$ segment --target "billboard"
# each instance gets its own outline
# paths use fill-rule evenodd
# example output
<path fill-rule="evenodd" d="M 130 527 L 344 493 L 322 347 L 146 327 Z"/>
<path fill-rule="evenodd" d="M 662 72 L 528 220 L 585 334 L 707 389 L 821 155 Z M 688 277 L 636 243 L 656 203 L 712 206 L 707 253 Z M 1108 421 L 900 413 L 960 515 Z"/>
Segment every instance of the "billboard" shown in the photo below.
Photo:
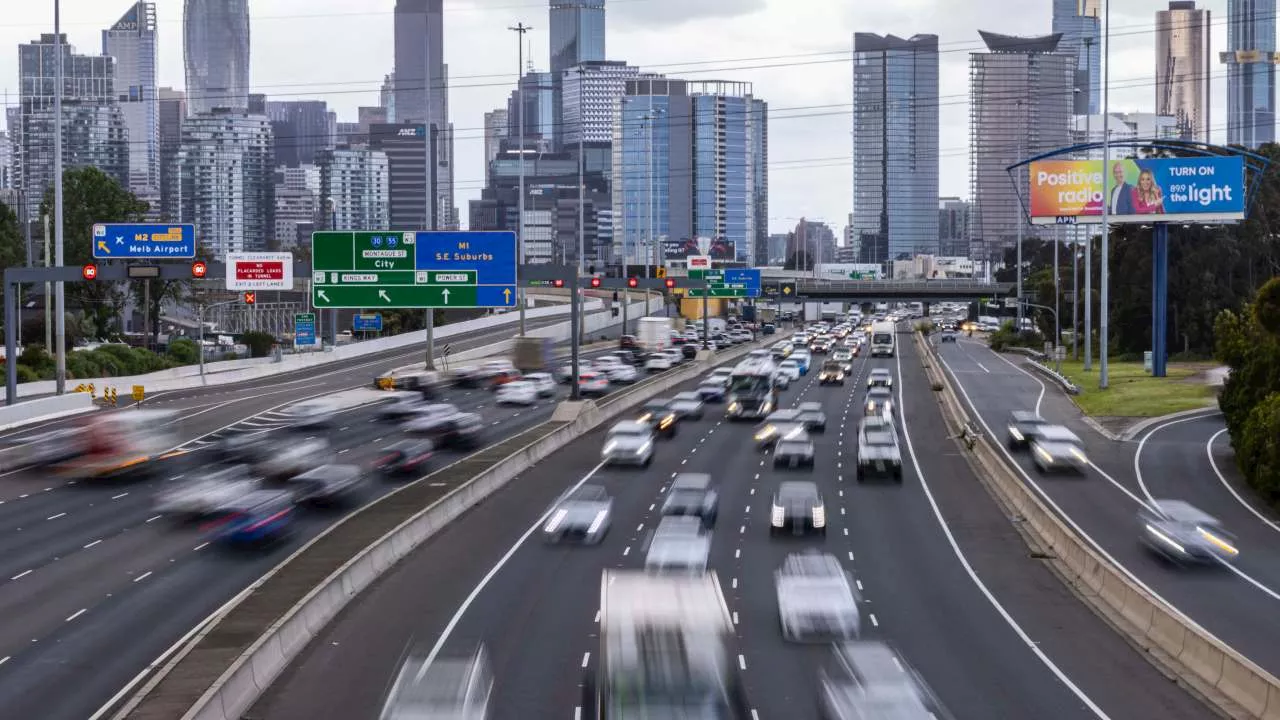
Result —
<path fill-rule="evenodd" d="M 663 257 L 667 260 L 682 260 L 692 256 L 707 255 L 716 260 L 736 260 L 736 246 L 734 242 L 722 239 L 713 239 L 700 237 L 677 240 L 662 238 Z"/>
<path fill-rule="evenodd" d="M 1132 159 L 1109 160 L 1105 173 L 1102 160 L 1046 160 L 1030 163 L 1030 212 L 1033 224 L 1101 223 L 1103 197 L 1107 198 L 1110 222 L 1127 223 L 1218 221 L 1241 220 L 1245 214 L 1244 162 L 1241 156 Z M 1106 189 L 1102 189 L 1105 175 Z"/>

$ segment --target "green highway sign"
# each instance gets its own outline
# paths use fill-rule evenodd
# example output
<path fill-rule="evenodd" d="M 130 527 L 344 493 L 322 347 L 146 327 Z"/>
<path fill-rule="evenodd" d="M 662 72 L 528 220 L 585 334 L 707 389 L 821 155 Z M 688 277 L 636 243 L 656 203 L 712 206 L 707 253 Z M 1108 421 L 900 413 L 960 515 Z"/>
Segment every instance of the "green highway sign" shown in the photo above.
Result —
<path fill-rule="evenodd" d="M 761 294 L 760 274 L 758 270 L 736 268 L 727 270 L 722 269 L 700 270 L 689 270 L 690 279 L 703 279 L 707 284 L 707 290 L 688 289 L 688 297 L 702 297 L 704 292 L 709 292 L 708 297 L 723 298 L 740 298 L 755 297 Z"/>
<path fill-rule="evenodd" d="M 708 297 L 715 298 L 739 298 L 748 297 L 746 288 L 729 288 L 721 286 L 709 286 L 706 290 L 694 288 L 687 289 L 688 297 L 697 298 L 703 297 L 704 292 L 709 292 Z"/>
<path fill-rule="evenodd" d="M 366 309 L 388 308 L 481 307 L 514 307 L 516 303 L 516 246 L 514 232 L 395 231 L 321 231 L 312 234 L 312 298 L 314 307 Z"/>

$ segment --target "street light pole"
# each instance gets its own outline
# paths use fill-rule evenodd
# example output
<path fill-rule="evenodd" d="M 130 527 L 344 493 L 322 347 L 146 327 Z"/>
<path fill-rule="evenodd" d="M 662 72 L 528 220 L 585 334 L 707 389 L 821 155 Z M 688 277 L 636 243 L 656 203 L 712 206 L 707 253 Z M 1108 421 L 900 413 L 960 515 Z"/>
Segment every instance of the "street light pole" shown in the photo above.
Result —
<path fill-rule="evenodd" d="M 55 262 L 58 267 L 64 266 L 64 239 L 62 134 L 63 126 L 62 110 L 63 76 L 63 47 L 61 37 L 60 0 L 54 0 L 54 52 L 55 56 L 54 129 L 54 174 Z M 65 393 L 66 385 L 65 326 L 65 283 L 58 280 L 55 285 L 56 391 L 59 395 Z"/>
<path fill-rule="evenodd" d="M 645 115 L 646 135 L 647 177 L 647 202 L 648 206 L 647 223 L 646 259 L 645 263 L 646 271 L 646 278 L 651 277 L 650 269 L 653 259 L 654 227 L 654 202 L 653 198 L 654 184 L 653 143 L 653 126 L 654 112 L 652 106 L 652 95 L 650 92 L 650 108 L 649 113 Z"/>
<path fill-rule="evenodd" d="M 525 263 L 525 126 L 523 48 L 524 34 L 533 29 L 521 22 L 508 29 L 517 33 L 518 39 L 517 107 L 518 115 L 518 137 L 519 149 L 518 172 L 519 177 L 518 198 L 518 261 L 522 267 Z M 526 313 L 525 290 L 522 282 L 517 288 L 517 301 L 519 305 L 519 334 L 523 337 L 526 333 Z"/>
<path fill-rule="evenodd" d="M 1102 217 L 1102 245 L 1100 263 L 1100 305 L 1099 350 L 1100 362 L 1099 389 L 1105 389 L 1109 387 L 1108 335 L 1109 329 L 1108 317 L 1109 313 L 1109 236 L 1107 198 L 1104 197 Z M 1109 157 L 1109 78 L 1110 64 L 1109 57 L 1110 45 L 1109 24 L 1110 0 L 1104 0 L 1104 64 L 1102 93 L 1103 97 L 1103 184 L 1106 188 L 1107 166 Z"/>

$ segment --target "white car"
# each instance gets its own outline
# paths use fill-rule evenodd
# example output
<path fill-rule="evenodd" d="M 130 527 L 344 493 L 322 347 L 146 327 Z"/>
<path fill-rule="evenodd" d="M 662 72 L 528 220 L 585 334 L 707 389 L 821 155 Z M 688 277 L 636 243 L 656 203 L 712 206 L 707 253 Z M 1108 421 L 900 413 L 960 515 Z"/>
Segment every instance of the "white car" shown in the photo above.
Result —
<path fill-rule="evenodd" d="M 730 367 L 725 367 L 721 366 L 714 369 L 705 379 L 706 382 L 717 381 L 727 384 L 733 373 L 733 369 Z"/>
<path fill-rule="evenodd" d="M 610 355 L 604 355 L 594 359 L 594 367 L 599 370 L 606 371 L 624 364 L 618 356 Z"/>
<path fill-rule="evenodd" d="M 684 357 L 683 351 L 677 348 L 670 348 L 660 351 L 672 359 L 673 366 L 683 362 L 685 358 Z"/>
<path fill-rule="evenodd" d="M 579 392 L 584 395 L 603 395 L 609 391 L 609 381 L 606 375 L 602 373 L 593 371 L 579 373 Z"/>
<path fill-rule="evenodd" d="M 796 361 L 788 359 L 778 365 L 778 374 L 787 378 L 788 383 L 799 380 L 801 376 L 800 366 Z"/>
<path fill-rule="evenodd" d="M 287 479 L 318 466 L 330 462 L 333 452 L 328 441 L 320 437 L 279 438 L 272 453 L 255 468 L 256 472 L 265 478 L 272 479 Z"/>
<path fill-rule="evenodd" d="M 337 404 L 327 399 L 313 399 L 294 404 L 284 409 L 284 413 L 291 418 L 293 426 L 305 429 L 330 427 L 334 422 L 338 409 Z"/>
<path fill-rule="evenodd" d="M 496 390 L 495 400 L 498 405 L 515 404 L 528 406 L 536 404 L 539 396 L 537 386 L 531 382 L 520 380 L 506 383 L 502 385 Z"/>
<path fill-rule="evenodd" d="M 644 368 L 650 372 L 657 372 L 669 370 L 674 367 L 674 363 L 670 355 L 663 353 L 652 353 L 646 359 Z"/>
<path fill-rule="evenodd" d="M 259 488 L 260 484 L 247 465 L 234 465 L 213 472 L 203 478 L 171 483 L 156 493 L 155 512 L 183 518 L 200 518 L 215 514 L 231 502 L 242 497 Z"/>
<path fill-rule="evenodd" d="M 639 374 L 635 367 L 627 364 L 620 364 L 604 370 L 610 382 L 615 383 L 624 384 L 636 382 L 639 378 Z"/>
<path fill-rule="evenodd" d="M 533 384 L 537 391 L 540 397 L 550 397 L 554 395 L 556 390 L 556 383 L 553 377 L 547 373 L 531 373 L 524 376 L 523 380 Z"/>

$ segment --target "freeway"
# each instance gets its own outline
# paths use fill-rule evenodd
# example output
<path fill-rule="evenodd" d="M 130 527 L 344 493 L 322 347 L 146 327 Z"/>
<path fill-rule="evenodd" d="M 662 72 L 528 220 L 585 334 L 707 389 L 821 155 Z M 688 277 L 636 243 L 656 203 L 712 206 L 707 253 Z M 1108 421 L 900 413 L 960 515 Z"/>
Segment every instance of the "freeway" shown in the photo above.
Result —
<path fill-rule="evenodd" d="M 963 340 L 952 346 L 939 346 L 944 365 L 958 384 L 959 392 L 1003 448 L 1008 415 L 1015 410 L 1036 410 L 1052 422 L 1065 424 L 1085 440 L 1090 466 L 1084 479 L 1039 476 L 1025 453 L 1005 452 L 1006 458 L 1043 499 L 1097 549 L 1124 569 L 1130 576 L 1200 626 L 1273 674 L 1280 674 L 1280 627 L 1273 619 L 1280 592 L 1280 556 L 1273 551 L 1275 527 L 1267 527 L 1230 493 L 1213 471 L 1206 448 L 1212 429 L 1221 429 L 1220 420 L 1200 417 L 1155 428 L 1146 442 L 1130 443 L 1110 441 L 1089 428 L 1072 402 L 1060 392 L 1048 392 L 1043 380 L 979 343 Z M 1152 499 L 1185 499 L 1223 520 L 1227 529 L 1238 535 L 1241 552 L 1235 565 L 1201 569 L 1179 568 L 1157 558 L 1141 544 L 1137 514 Z"/>
<path fill-rule="evenodd" d="M 217 388 L 216 401 L 197 391 L 194 403 L 173 402 L 184 421 L 178 433 L 192 451 L 169 459 L 159 480 L 127 484 L 97 484 L 54 481 L 34 471 L 7 475 L 0 493 L 0 611 L 7 620 L 0 628 L 0 702 L 5 716 L 84 720 L 179 638 L 260 577 L 264 572 L 340 517 L 340 513 L 315 513 L 306 518 L 294 540 L 260 556 L 230 555 L 207 546 L 201 528 L 181 525 L 154 513 L 152 497 L 161 486 L 200 472 L 217 448 L 201 441 L 231 434 L 266 432 L 286 443 L 292 432 L 273 408 L 317 391 L 369 384 L 376 372 L 405 363 L 405 357 L 391 356 L 379 360 L 352 363 L 340 370 L 330 369 L 311 387 L 287 386 L 282 392 L 262 398 L 269 386 Z M 360 406 L 343 411 L 332 429 L 324 432 L 339 462 L 367 466 L 384 446 L 400 438 L 398 428 L 374 420 L 375 406 Z M 486 421 L 488 442 L 498 442 L 547 419 L 566 389 L 530 408 L 496 408 L 490 392 L 455 388 L 445 397 L 465 411 L 478 411 Z M 477 346 L 496 341 L 494 336 L 477 336 L 468 342 Z M 370 499 L 393 488 L 379 486 Z"/>
<path fill-rule="evenodd" d="M 815 717 L 816 667 L 826 658 L 823 647 L 786 644 L 780 638 L 772 574 L 787 553 L 817 547 L 837 556 L 855 576 L 863 594 L 864 635 L 891 641 L 914 663 L 957 718 L 1206 718 L 1210 712 L 1168 680 L 1077 600 L 1042 562 L 1029 557 L 1020 537 L 971 472 L 946 432 L 915 350 L 906 344 L 898 360 L 860 360 L 851 386 L 818 387 L 815 371 L 784 393 L 783 404 L 819 400 L 828 415 L 828 430 L 816 438 L 818 463 L 812 472 L 774 470 L 768 456 L 752 451 L 751 426 L 721 421 L 721 408 L 710 405 L 706 420 L 684 423 L 675 439 L 660 441 L 653 465 L 646 471 L 610 469 L 597 464 L 603 428 L 573 442 L 429 540 L 353 603 L 317 639 L 246 716 L 268 720 L 375 717 L 399 660 L 411 645 L 461 652 L 483 641 L 496 671 L 493 718 L 571 718 L 580 712 L 582 675 L 597 663 L 598 584 L 602 569 L 639 567 L 667 485 L 678 472 L 710 472 L 722 492 L 709 565 L 718 573 L 738 630 L 739 662 L 755 717 L 767 720 Z M 903 487 L 853 482 L 854 435 L 866 372 L 881 365 L 899 376 L 900 429 L 910 457 Z M 615 498 L 612 531 L 597 547 L 550 546 L 528 539 L 544 521 L 544 510 L 565 488 L 588 482 L 604 485 Z M 829 526 L 825 539 L 769 539 L 770 492 L 785 478 L 813 478 L 827 496 Z"/>

